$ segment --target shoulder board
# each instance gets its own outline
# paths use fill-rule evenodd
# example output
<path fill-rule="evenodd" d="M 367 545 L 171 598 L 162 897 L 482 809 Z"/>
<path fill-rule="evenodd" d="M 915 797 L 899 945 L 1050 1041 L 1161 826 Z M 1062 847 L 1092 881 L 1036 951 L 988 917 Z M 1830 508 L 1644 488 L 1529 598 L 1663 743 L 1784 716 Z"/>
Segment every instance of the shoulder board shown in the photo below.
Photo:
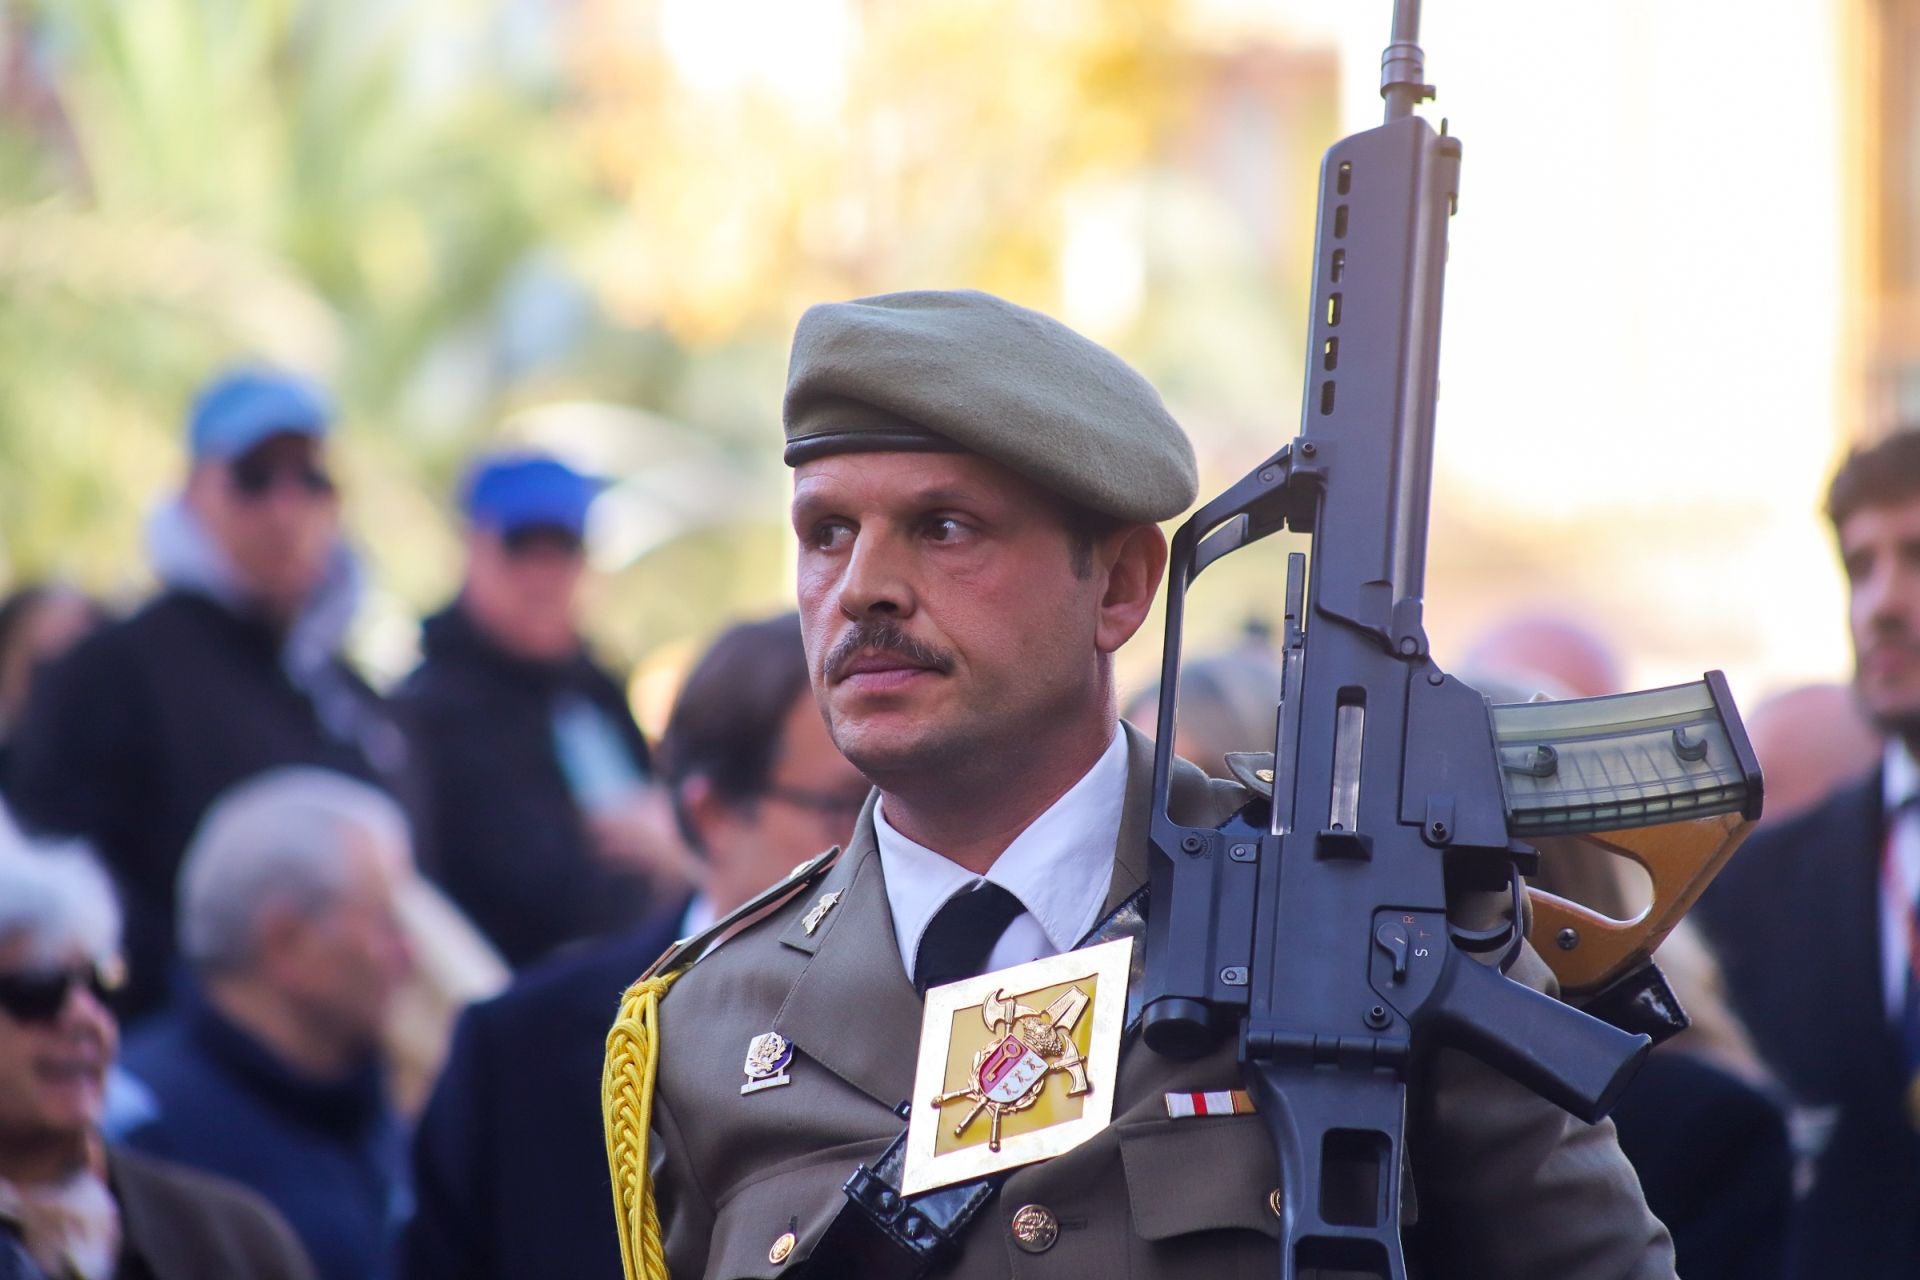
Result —
<path fill-rule="evenodd" d="M 1225 754 L 1225 762 L 1236 780 L 1260 796 L 1271 799 L 1275 783 L 1275 758 L 1271 753 L 1231 752 Z"/>
<path fill-rule="evenodd" d="M 641 980 L 663 976 L 690 966 L 721 940 L 761 915 L 778 907 L 811 885 L 834 866 L 841 853 L 841 847 L 836 846 L 796 866 L 788 876 L 697 933 L 677 941 L 641 976 Z"/>

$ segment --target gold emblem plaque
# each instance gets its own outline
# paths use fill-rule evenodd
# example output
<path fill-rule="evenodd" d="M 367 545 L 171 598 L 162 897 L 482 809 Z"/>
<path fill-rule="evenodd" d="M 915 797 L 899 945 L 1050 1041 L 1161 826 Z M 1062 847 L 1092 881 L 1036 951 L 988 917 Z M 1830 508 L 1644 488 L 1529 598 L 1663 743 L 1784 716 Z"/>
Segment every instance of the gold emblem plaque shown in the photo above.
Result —
<path fill-rule="evenodd" d="M 1072 1149 L 1105 1128 L 1111 1119 L 1133 939 L 1124 938 L 930 989 L 925 1002 L 901 1191 L 912 1195 L 1058 1155 Z"/>

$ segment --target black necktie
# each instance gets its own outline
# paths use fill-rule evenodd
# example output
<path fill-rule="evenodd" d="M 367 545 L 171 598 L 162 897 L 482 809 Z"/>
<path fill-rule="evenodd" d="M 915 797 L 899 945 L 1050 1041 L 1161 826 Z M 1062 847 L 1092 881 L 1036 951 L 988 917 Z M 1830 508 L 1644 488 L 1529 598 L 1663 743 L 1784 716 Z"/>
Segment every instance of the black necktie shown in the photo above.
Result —
<path fill-rule="evenodd" d="M 924 931 L 915 955 L 914 976 L 916 990 L 923 995 L 930 988 L 980 974 L 1004 930 L 1027 909 L 1015 895 L 995 883 L 984 881 L 973 888 L 956 894 L 940 907 Z"/>

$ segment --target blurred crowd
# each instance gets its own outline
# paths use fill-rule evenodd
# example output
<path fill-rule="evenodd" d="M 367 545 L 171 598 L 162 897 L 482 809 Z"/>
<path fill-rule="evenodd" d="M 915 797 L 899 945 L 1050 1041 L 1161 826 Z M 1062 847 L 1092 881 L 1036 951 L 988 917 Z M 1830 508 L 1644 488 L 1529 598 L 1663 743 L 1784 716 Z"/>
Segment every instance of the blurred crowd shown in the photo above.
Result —
<path fill-rule="evenodd" d="M 601 1043 L 618 992 L 672 940 L 732 910 L 797 862 L 846 838 L 869 787 L 833 749 L 812 700 L 796 618 L 741 623 L 722 634 L 688 676 L 660 743 L 648 743 L 629 710 L 624 684 L 587 654 L 578 626 L 588 510 L 599 484 L 548 456 L 508 452 L 476 460 L 461 487 L 467 554 L 458 595 L 423 623 L 420 666 L 387 695 L 371 689 L 341 654 L 362 578 L 340 531 L 342 498 L 329 464 L 330 408 L 321 390 L 280 372 L 244 368 L 209 385 L 188 414 L 189 475 L 150 521 L 147 548 L 159 593 L 124 618 L 58 584 L 19 586 L 0 615 L 0 1224 L 0 1275 L 105 1276 L 122 1248 L 158 1275 L 265 1275 L 267 1265 L 334 1280 L 396 1274 L 438 1275 L 553 1274 L 576 1239 L 603 1271 L 616 1266 L 598 1108 Z M 220 1177 L 211 1226 L 187 1237 L 141 1210 L 138 1178 L 180 1167 Z"/>
<path fill-rule="evenodd" d="M 125 616 L 58 583 L 16 584 L 0 611 L 0 1280 L 151 1276 L 401 1278 L 620 1274 L 599 1111 L 602 1041 L 621 990 L 675 939 L 699 931 L 853 829 L 870 788 L 834 748 L 814 703 L 797 618 L 787 615 L 729 626 L 691 667 L 657 743 L 634 722 L 622 678 L 595 663 L 578 620 L 595 479 L 535 452 L 476 458 L 460 487 L 466 555 L 458 593 L 423 623 L 420 665 L 391 691 L 372 689 L 342 653 L 363 577 L 341 530 L 342 494 L 330 464 L 331 409 L 322 390 L 276 370 L 245 368 L 215 379 L 185 415 L 190 470 L 146 530 L 156 595 Z M 1767 776 L 1767 824 L 1731 874 L 1659 955 L 1694 1027 L 1662 1045 L 1617 1111 L 1621 1139 L 1691 1278 L 1869 1274 L 1808 1266 L 1919 1181 L 1920 1011 L 1905 946 L 1888 969 L 1880 942 L 1914 927 L 1920 832 L 1903 833 L 1920 781 L 1902 735 L 1920 720 L 1920 680 L 1875 646 L 1920 646 L 1920 590 L 1872 576 L 1920 575 L 1920 529 L 1860 532 L 1860 514 L 1920 513 L 1920 453 L 1910 441 L 1843 471 L 1833 514 L 1854 589 L 1859 687 L 1800 687 L 1747 709 L 1747 726 Z M 1456 670 L 1498 702 L 1623 692 L 1617 643 L 1604 626 L 1544 613 L 1491 625 Z M 1183 667 L 1176 750 L 1221 777 L 1230 752 L 1270 750 L 1281 679 L 1272 636 L 1251 625 L 1239 645 Z M 1642 910 L 1644 888 L 1618 858 L 1548 859 L 1545 886 L 1623 920 Z M 1790 933 L 1794 912 L 1824 922 L 1865 971 L 1823 978 Z M 1845 820 L 1870 847 L 1864 886 L 1822 873 L 1814 859 Z M 1124 712 L 1154 733 L 1158 690 L 1141 690 Z M 1837 1048 L 1823 1018 L 1856 1006 L 1860 1022 Z M 1859 480 L 1892 469 L 1905 479 L 1889 489 Z"/>

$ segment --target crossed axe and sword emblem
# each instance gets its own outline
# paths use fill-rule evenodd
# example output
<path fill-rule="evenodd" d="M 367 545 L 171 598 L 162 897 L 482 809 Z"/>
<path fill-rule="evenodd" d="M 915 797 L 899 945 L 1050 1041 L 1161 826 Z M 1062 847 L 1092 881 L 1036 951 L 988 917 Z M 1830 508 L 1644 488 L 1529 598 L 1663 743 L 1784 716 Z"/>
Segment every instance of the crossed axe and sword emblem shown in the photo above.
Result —
<path fill-rule="evenodd" d="M 1068 1096 L 1082 1096 L 1091 1090 L 1084 1059 L 1071 1039 L 1074 1028 L 1089 1002 L 1089 996 L 1075 985 L 1041 1012 L 1020 1004 L 1000 989 L 981 1003 L 982 1020 L 997 1040 L 975 1053 L 969 1087 L 934 1096 L 931 1103 L 936 1109 L 956 1100 L 969 1099 L 975 1104 L 952 1130 L 960 1137 L 984 1111 L 990 1116 L 989 1151 L 999 1152 L 1002 1117 L 1029 1109 L 1037 1103 L 1051 1074 L 1057 1071 L 1068 1075 Z"/>

